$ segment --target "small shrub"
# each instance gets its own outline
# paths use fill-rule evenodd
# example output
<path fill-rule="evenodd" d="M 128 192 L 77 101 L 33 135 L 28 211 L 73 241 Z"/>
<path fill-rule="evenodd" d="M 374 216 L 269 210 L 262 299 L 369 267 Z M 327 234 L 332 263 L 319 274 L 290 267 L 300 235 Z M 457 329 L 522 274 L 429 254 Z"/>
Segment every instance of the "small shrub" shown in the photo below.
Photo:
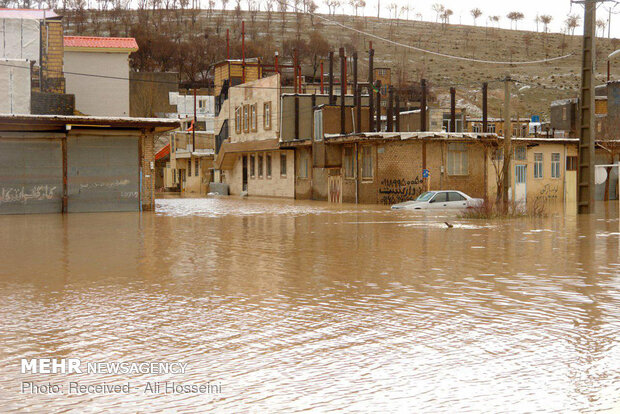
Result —
<path fill-rule="evenodd" d="M 487 199 L 479 206 L 468 209 L 458 216 L 459 218 L 472 219 L 501 219 L 524 218 L 528 217 L 531 218 L 545 217 L 548 215 L 546 202 L 541 198 L 537 198 L 531 203 L 525 205 L 511 201 L 504 205 L 501 203 L 492 202 Z"/>

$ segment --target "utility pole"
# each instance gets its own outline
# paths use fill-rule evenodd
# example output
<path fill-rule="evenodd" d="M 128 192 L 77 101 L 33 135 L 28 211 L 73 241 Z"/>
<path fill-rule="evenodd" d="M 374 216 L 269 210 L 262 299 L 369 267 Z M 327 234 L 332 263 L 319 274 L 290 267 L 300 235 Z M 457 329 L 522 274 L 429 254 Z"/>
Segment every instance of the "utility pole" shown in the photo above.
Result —
<path fill-rule="evenodd" d="M 504 112 L 504 152 L 504 156 L 502 172 L 503 176 L 502 193 L 502 203 L 505 209 L 507 206 L 509 193 L 509 189 L 511 181 L 510 166 L 511 163 L 512 147 L 511 104 L 511 84 L 512 80 L 509 75 L 504 79 L 505 89 Z"/>
<path fill-rule="evenodd" d="M 192 137 L 192 152 L 196 152 L 195 141 L 195 135 L 197 119 L 196 101 L 197 101 L 196 93 L 196 89 L 195 85 L 193 90 L 194 110 L 193 118 Z M 191 156 L 190 158 L 190 163 L 191 161 Z"/>
<path fill-rule="evenodd" d="M 577 200 L 577 209 L 579 214 L 588 214 L 593 212 L 594 192 L 595 132 L 594 128 L 595 116 L 595 83 L 594 70 L 595 58 L 596 0 L 584 0 L 585 9 L 582 66 L 580 112 L 580 127 L 579 158 Z"/>

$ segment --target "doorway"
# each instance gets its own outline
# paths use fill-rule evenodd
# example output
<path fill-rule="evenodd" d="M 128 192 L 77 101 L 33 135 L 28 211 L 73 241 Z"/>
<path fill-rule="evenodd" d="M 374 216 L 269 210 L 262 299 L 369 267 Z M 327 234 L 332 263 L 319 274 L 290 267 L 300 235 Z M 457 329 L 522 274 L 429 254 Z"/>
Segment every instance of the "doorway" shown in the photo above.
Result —
<path fill-rule="evenodd" d="M 526 189 L 526 165 L 515 165 L 515 203 L 517 203 L 525 205 L 527 196 Z"/>
<path fill-rule="evenodd" d="M 248 191 L 248 158 L 245 154 L 242 158 L 242 191 Z"/>

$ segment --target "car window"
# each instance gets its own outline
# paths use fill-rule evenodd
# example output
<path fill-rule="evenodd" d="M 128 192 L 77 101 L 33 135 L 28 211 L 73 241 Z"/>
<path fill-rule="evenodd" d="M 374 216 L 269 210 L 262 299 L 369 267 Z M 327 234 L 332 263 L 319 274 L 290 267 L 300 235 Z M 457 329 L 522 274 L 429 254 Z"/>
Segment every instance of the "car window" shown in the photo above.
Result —
<path fill-rule="evenodd" d="M 447 200 L 447 193 L 443 192 L 444 193 L 437 193 L 437 195 L 433 198 L 434 202 L 446 202 Z"/>
<path fill-rule="evenodd" d="M 415 200 L 418 201 L 426 201 L 430 200 L 435 193 L 433 192 L 426 192 L 422 194 Z"/>
<path fill-rule="evenodd" d="M 450 192 L 449 191 L 448 196 L 449 201 L 453 202 L 454 201 L 462 201 L 467 200 L 461 194 L 454 192 Z"/>

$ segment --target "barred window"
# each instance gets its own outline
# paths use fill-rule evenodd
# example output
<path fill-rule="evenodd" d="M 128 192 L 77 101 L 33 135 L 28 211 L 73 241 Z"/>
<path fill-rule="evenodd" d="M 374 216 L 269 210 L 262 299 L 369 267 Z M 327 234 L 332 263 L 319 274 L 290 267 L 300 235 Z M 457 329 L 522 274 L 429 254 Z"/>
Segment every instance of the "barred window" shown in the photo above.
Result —
<path fill-rule="evenodd" d="M 281 153 L 280 156 L 280 174 L 282 177 L 286 177 L 287 173 L 287 154 L 285 153 Z"/>
<path fill-rule="evenodd" d="M 355 178 L 355 169 L 354 148 L 352 147 L 344 147 L 344 168 L 345 178 Z"/>
<path fill-rule="evenodd" d="M 552 153 L 551 158 L 551 177 L 554 178 L 560 178 L 560 154 L 558 153 Z"/>
<path fill-rule="evenodd" d="M 467 144 L 463 143 L 448 143 L 447 160 L 447 169 L 448 175 L 468 175 L 468 148 Z"/>
<path fill-rule="evenodd" d="M 373 157 L 372 146 L 362 146 L 362 179 L 373 179 Z"/>
<path fill-rule="evenodd" d="M 534 178 L 543 178 L 543 154 L 541 153 L 535 153 L 534 156 Z"/>

